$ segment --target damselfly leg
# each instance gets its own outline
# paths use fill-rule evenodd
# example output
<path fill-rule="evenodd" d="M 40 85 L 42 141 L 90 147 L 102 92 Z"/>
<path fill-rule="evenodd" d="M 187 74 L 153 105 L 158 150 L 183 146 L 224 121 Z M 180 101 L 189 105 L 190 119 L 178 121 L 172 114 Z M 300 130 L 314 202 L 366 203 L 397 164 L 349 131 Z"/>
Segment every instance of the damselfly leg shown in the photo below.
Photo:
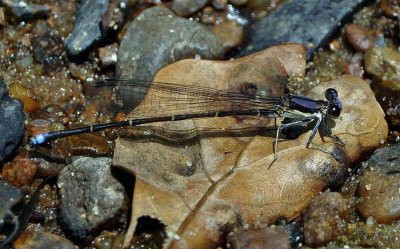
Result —
<path fill-rule="evenodd" d="M 289 128 L 291 128 L 301 126 L 303 127 L 302 123 L 303 124 L 307 125 L 309 123 L 313 121 L 313 119 L 309 118 L 304 118 L 304 119 L 296 121 L 278 126 L 276 130 L 276 134 L 274 146 L 274 160 L 277 160 L 278 145 L 279 135 L 282 129 L 283 130 Z"/>
<path fill-rule="evenodd" d="M 316 124 L 313 129 L 311 134 L 310 135 L 306 145 L 306 148 L 309 148 L 310 145 L 318 130 L 320 126 L 323 119 L 323 114 L 319 113 L 316 113 L 315 115 L 316 121 L 317 119 Z"/>

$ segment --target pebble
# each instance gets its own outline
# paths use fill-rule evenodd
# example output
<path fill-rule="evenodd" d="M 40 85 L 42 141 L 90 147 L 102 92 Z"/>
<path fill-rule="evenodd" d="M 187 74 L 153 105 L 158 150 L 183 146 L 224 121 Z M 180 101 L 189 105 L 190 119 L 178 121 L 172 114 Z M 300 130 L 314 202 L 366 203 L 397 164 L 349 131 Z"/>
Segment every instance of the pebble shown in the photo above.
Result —
<path fill-rule="evenodd" d="M 3 0 L 2 3 L 10 12 L 14 16 L 15 16 L 18 21 L 29 21 L 36 18 L 48 17 L 51 11 L 51 7 L 48 5 L 43 5 L 27 3 L 28 2 L 17 0 Z"/>
<path fill-rule="evenodd" d="M 240 55 L 247 55 L 256 52 L 273 45 L 285 42 L 296 42 L 303 43 L 307 48 L 307 58 L 309 59 L 317 48 L 324 46 L 330 36 L 336 32 L 339 28 L 338 23 L 343 23 L 350 13 L 367 3 L 367 0 L 339 1 L 323 0 L 319 1 L 311 0 L 302 0 L 304 1 L 291 0 L 258 23 L 253 24 L 250 28 L 249 35 L 249 40 Z"/>
<path fill-rule="evenodd" d="M 98 51 L 100 60 L 103 67 L 106 67 L 113 66 L 116 64 L 117 60 L 118 44 L 116 43 L 114 43 L 107 46 L 99 48 Z"/>
<path fill-rule="evenodd" d="M 376 97 L 380 103 L 386 114 L 386 118 L 392 126 L 398 129 L 400 128 L 400 97 L 399 99 L 400 93 L 400 79 L 391 79 L 380 82 L 375 85 L 374 89 L 376 93 Z"/>
<path fill-rule="evenodd" d="M 2 7 L 0 7 L 0 26 L 6 26 L 7 22 L 6 24 L 6 20 L 4 12 L 4 8 Z"/>
<path fill-rule="evenodd" d="M 1 163 L 4 159 L 12 154 L 14 150 L 20 142 L 22 138 L 24 130 L 24 123 L 25 121 L 22 102 L 20 100 L 9 97 L 7 87 L 4 81 L 0 80 L 0 140 L 0 161 Z"/>
<path fill-rule="evenodd" d="M 0 228 L 2 227 L 4 219 L 7 215 L 8 210 L 14 206 L 16 204 L 22 199 L 22 194 L 20 190 L 2 179 L 0 179 Z"/>
<path fill-rule="evenodd" d="M 232 49 L 241 45 L 244 39 L 244 32 L 243 27 L 238 24 L 237 22 L 233 21 L 227 21 L 214 26 L 213 27 L 212 31 L 219 37 L 223 47 L 225 51 L 228 51 Z"/>
<path fill-rule="evenodd" d="M 61 197 L 60 215 L 64 226 L 69 234 L 73 237 L 80 240 L 85 239 L 103 226 L 110 226 L 118 218 L 124 203 L 124 188 L 111 174 L 111 159 L 107 158 L 95 158 L 83 157 L 77 159 L 63 169 L 60 174 L 57 184 L 60 189 Z"/>
<path fill-rule="evenodd" d="M 156 72 L 161 68 L 176 61 L 188 58 L 195 58 L 196 54 L 205 59 L 213 59 L 222 58 L 224 53 L 222 45 L 217 36 L 200 24 L 181 18 L 177 17 L 168 9 L 161 7 L 152 7 L 144 11 L 131 23 L 122 40 L 118 52 L 118 61 L 116 67 L 116 74 L 117 78 L 139 78 L 143 80 L 152 80 Z M 131 111 L 133 107 L 139 103 L 144 96 L 143 92 L 134 93 L 129 92 L 130 88 L 120 87 L 120 91 L 116 93 L 122 98 L 122 106 L 125 111 Z M 134 101 L 131 96 L 136 96 Z"/>
<path fill-rule="evenodd" d="M 338 235 L 344 234 L 345 230 L 345 221 L 348 216 L 348 202 L 340 193 L 334 192 L 324 192 L 324 193 L 314 198 L 304 216 L 304 236 L 306 245 L 313 247 L 318 247 L 323 246 L 330 241 L 335 240 Z"/>
<path fill-rule="evenodd" d="M 80 8 L 77 14 L 76 21 L 72 32 L 66 41 L 66 48 L 67 54 L 71 57 L 75 58 L 82 55 L 88 51 L 92 46 L 102 38 L 102 33 L 100 25 L 101 25 L 102 17 L 106 12 L 109 4 L 109 0 L 83 0 Z"/>
<path fill-rule="evenodd" d="M 107 33 L 110 31 L 116 31 L 120 30 L 125 21 L 125 17 L 129 8 L 128 9 L 129 0 L 111 0 L 106 14 L 103 15 L 101 22 L 102 32 Z M 132 7 L 135 4 L 131 4 Z"/>
<path fill-rule="evenodd" d="M 61 171 L 65 166 L 64 164 L 58 163 L 49 162 L 42 158 L 32 158 L 31 160 L 35 162 L 37 166 L 37 176 L 41 178 L 47 178 L 53 176 L 58 176 Z"/>
<path fill-rule="evenodd" d="M 48 120 L 40 119 L 34 119 L 27 124 L 26 129 L 29 133 L 31 135 L 36 135 L 42 133 L 47 132 L 51 130 L 51 125 L 49 121 Z"/>
<path fill-rule="evenodd" d="M 32 184 L 37 171 L 37 165 L 33 161 L 28 158 L 22 156 L 18 156 L 10 162 L 8 162 L 3 166 L 1 174 L 2 178 L 11 183 L 17 187 L 27 186 Z"/>
<path fill-rule="evenodd" d="M 66 115 L 65 111 L 59 106 L 55 104 L 50 104 L 52 105 L 47 105 L 38 110 L 39 111 L 34 114 L 34 119 L 44 120 L 53 124 L 56 123 L 62 123 Z M 34 121 L 40 123 L 45 121 Z"/>
<path fill-rule="evenodd" d="M 379 78 L 380 79 L 396 78 L 396 74 L 400 72 L 400 52 L 399 52 L 392 48 L 384 47 L 375 47 L 368 50 L 365 54 L 365 61 L 366 71 L 371 74 Z"/>
<path fill-rule="evenodd" d="M 228 0 L 212 0 L 211 3 L 214 8 L 218 10 L 224 10 L 227 6 Z"/>
<path fill-rule="evenodd" d="M 372 43 L 367 34 L 367 30 L 361 26 L 356 24 L 348 24 L 350 25 L 346 25 L 345 30 L 347 38 L 350 43 L 356 50 L 360 52 L 364 52 L 371 48 L 372 44 Z"/>
<path fill-rule="evenodd" d="M 84 82 L 93 75 L 93 71 L 87 68 L 83 64 L 69 63 L 69 71 L 71 74 L 71 76 Z"/>
<path fill-rule="evenodd" d="M 400 80 L 398 76 L 400 73 L 400 52 L 392 48 L 380 47 L 374 47 L 366 52 L 364 56 L 365 60 L 365 66 L 366 72 L 375 76 L 378 80 L 377 84 L 374 84 L 374 90 L 376 93 L 376 97 L 386 114 L 386 118 L 393 127 L 400 127 L 400 98 L 398 97 L 400 93 Z"/>
<path fill-rule="evenodd" d="M 30 113 L 36 112 L 40 108 L 40 104 L 38 100 L 38 96 L 30 89 L 19 83 L 14 83 L 9 86 L 9 92 L 11 97 L 19 99 L 23 103 L 24 107 L 24 111 Z"/>
<path fill-rule="evenodd" d="M 46 248 L 69 249 L 78 249 L 79 247 L 75 245 L 69 240 L 64 237 L 54 234 L 42 231 L 36 231 L 32 229 L 27 229 L 17 239 L 14 244 L 14 249 L 31 249 Z"/>
<path fill-rule="evenodd" d="M 200 20 L 202 24 L 207 25 L 213 25 L 215 24 L 217 20 L 217 16 L 216 12 L 212 7 L 208 6 L 204 8 L 201 14 Z"/>
<path fill-rule="evenodd" d="M 345 66 L 344 71 L 345 74 L 349 74 L 360 78 L 363 78 L 364 74 L 364 70 L 361 59 L 357 61 L 353 62 L 351 61 Z"/>
<path fill-rule="evenodd" d="M 52 30 L 45 31 L 45 33 L 34 39 L 33 46 L 33 53 L 34 57 L 38 62 L 42 64 L 43 68 L 47 71 L 53 70 L 58 67 L 63 66 L 65 63 L 64 48 L 63 41 L 59 34 L 58 34 Z"/>
<path fill-rule="evenodd" d="M 252 249 L 271 248 L 278 249 L 290 249 L 291 245 L 287 234 L 279 228 L 275 227 L 269 227 L 263 230 L 256 230 L 242 231 L 228 235 L 227 240 L 227 248 L 235 249 L 239 249 L 243 248 Z"/>
<path fill-rule="evenodd" d="M 400 1 L 398 0 L 381 0 L 380 3 L 380 7 L 386 16 L 394 18 L 398 18 L 400 15 Z"/>
<path fill-rule="evenodd" d="M 359 184 L 359 191 L 361 200 L 357 208 L 364 218 L 373 217 L 380 223 L 390 223 L 399 219 L 400 219 L 400 173 L 400 143 L 392 146 L 383 148 L 376 150 L 369 160 L 367 162 L 367 170 L 364 171 Z"/>
<path fill-rule="evenodd" d="M 94 239 L 94 246 L 99 249 L 118 249 L 123 247 L 124 238 L 124 234 L 119 234 L 115 232 L 112 232 L 105 230 L 101 232 L 101 234 Z M 145 246 L 139 245 L 133 242 L 132 245 L 134 245 L 140 248 L 148 248 Z M 154 243 L 154 238 L 153 240 L 152 239 L 150 243 Z"/>
<path fill-rule="evenodd" d="M 171 7 L 171 8 L 178 16 L 185 17 L 189 16 L 197 12 L 203 8 L 208 2 L 208 0 L 173 0 Z"/>

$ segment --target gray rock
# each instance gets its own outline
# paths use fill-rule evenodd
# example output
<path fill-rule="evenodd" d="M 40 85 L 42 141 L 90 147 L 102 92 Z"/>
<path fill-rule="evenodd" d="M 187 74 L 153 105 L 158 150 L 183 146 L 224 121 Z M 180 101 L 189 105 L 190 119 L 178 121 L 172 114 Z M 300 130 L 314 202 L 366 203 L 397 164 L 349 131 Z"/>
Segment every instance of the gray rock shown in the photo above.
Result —
<path fill-rule="evenodd" d="M 391 223 L 399 219 L 400 219 L 400 163 L 400 143 L 392 146 L 376 150 L 369 160 L 364 165 L 367 167 L 364 171 L 359 184 L 358 191 L 361 198 L 357 208 L 358 210 L 366 219 L 371 216 L 375 218 L 380 223 Z"/>
<path fill-rule="evenodd" d="M 195 13 L 204 7 L 208 2 L 208 0 L 174 0 L 172 3 L 171 8 L 177 15 L 186 17 L 190 15 Z"/>
<path fill-rule="evenodd" d="M 305 0 L 301 1 L 295 0 L 291 0 L 287 3 L 260 22 L 255 24 L 250 28 L 249 37 L 249 41 L 242 51 L 242 56 L 250 54 L 261 50 L 270 46 L 285 42 L 297 42 L 305 44 L 308 49 L 306 58 L 310 58 L 316 49 L 325 45 L 331 37 L 346 20 L 350 16 L 358 9 L 370 1 L 368 0 Z"/>
<path fill-rule="evenodd" d="M 29 21 L 35 18 L 46 17 L 50 14 L 51 8 L 49 5 L 43 5 L 26 3 L 25 1 L 13 0 L 2 0 L 0 3 L 2 4 L 16 17 L 18 21 Z"/>
<path fill-rule="evenodd" d="M 389 175 L 400 174 L 400 144 L 396 144 L 388 147 L 380 148 L 382 149 L 377 149 L 371 157 L 367 162 L 368 167 L 369 167 L 374 171 L 378 170 L 380 174 L 387 175 Z"/>
<path fill-rule="evenodd" d="M 110 225 L 117 220 L 123 206 L 124 200 L 124 191 L 123 187 L 111 174 L 111 159 L 107 158 L 94 158 L 85 157 L 74 160 L 73 163 L 65 167 L 61 172 L 58 181 L 58 185 L 61 195 L 61 216 L 64 226 L 71 236 L 79 240 L 83 239 L 102 228 L 106 225 Z"/>
<path fill-rule="evenodd" d="M 0 179 L 0 230 L 4 224 L 4 220 L 8 214 L 8 211 L 17 203 L 21 200 L 22 196 L 22 195 L 21 191 L 17 188 L 8 183 L 7 182 Z"/>
<path fill-rule="evenodd" d="M 24 129 L 24 124 L 25 120 L 22 102 L 17 99 L 11 98 L 9 96 L 7 87 L 4 81 L 0 80 L 0 140 L 0 162 L 4 160 L 6 157 L 10 156 L 16 147 L 20 142 L 23 135 Z"/>
<path fill-rule="evenodd" d="M 70 57 L 76 57 L 81 55 L 88 51 L 94 44 L 100 40 L 102 36 L 101 25 L 102 17 L 106 12 L 108 8 L 109 4 L 109 0 L 84 0 L 77 15 L 75 24 L 72 32 L 66 41 L 66 51 Z"/>
<path fill-rule="evenodd" d="M 161 7 L 152 7 L 142 12 L 130 26 L 121 42 L 118 53 L 118 60 L 116 68 L 116 76 L 119 78 L 137 78 L 143 80 L 151 81 L 158 70 L 167 65 L 176 61 L 188 58 L 194 58 L 196 54 L 206 59 L 222 58 L 223 54 L 223 48 L 219 38 L 202 25 L 182 18 L 177 17 L 168 9 Z M 129 88 L 122 88 L 117 92 L 117 96 L 121 98 L 124 109 L 129 111 L 140 102 L 145 93 L 135 93 L 129 92 Z M 136 96 L 134 102 L 132 96 Z"/>

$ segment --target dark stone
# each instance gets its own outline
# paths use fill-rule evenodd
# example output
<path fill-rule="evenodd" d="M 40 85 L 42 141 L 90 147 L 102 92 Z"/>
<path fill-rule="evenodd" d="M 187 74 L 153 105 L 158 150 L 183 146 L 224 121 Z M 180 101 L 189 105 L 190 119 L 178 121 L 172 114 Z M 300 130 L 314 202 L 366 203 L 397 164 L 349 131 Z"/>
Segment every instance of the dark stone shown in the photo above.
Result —
<path fill-rule="evenodd" d="M 33 19 L 38 18 L 46 17 L 50 14 L 51 8 L 49 5 L 30 4 L 25 2 L 26 1 L 6 0 L 2 0 L 0 3 L 1 3 L 15 16 L 18 21 L 29 21 Z"/>
<path fill-rule="evenodd" d="M 4 220 L 8 214 L 9 210 L 17 203 L 21 200 L 22 196 L 22 195 L 21 191 L 17 188 L 8 183 L 7 182 L 0 179 L 0 230 L 4 224 Z"/>
<path fill-rule="evenodd" d="M 373 171 L 378 170 L 380 174 L 387 175 L 391 175 L 400 174 L 400 144 L 395 145 L 379 149 L 378 148 L 367 162 L 369 168 L 370 167 Z"/>
<path fill-rule="evenodd" d="M 103 35 L 101 28 L 102 17 L 106 13 L 109 4 L 109 0 L 83 0 L 79 11 L 77 14 L 76 20 L 73 31 L 68 38 L 66 42 L 66 50 L 69 56 L 74 58 L 79 56 L 87 52 L 96 42 L 100 41 Z"/>
<path fill-rule="evenodd" d="M 280 228 L 284 231 L 285 231 L 288 236 L 290 243 L 292 246 L 297 247 L 302 243 L 304 239 L 302 227 L 300 222 L 293 221 L 293 222 L 286 224 L 277 226 Z"/>
<path fill-rule="evenodd" d="M 242 52 L 242 56 L 253 53 L 274 45 L 286 42 L 297 42 L 302 43 L 308 48 L 307 57 L 309 60 L 315 50 L 327 44 L 332 36 L 337 32 L 341 25 L 357 10 L 369 2 L 369 0 L 349 0 L 345 1 L 341 0 L 305 0 L 301 1 L 295 0 L 290 0 L 280 8 L 261 21 L 253 25 L 250 29 L 249 36 L 249 40 Z"/>
<path fill-rule="evenodd" d="M 88 236 L 107 226 L 113 225 L 121 213 L 124 202 L 124 191 L 123 187 L 111 174 L 111 159 L 107 158 L 95 158 L 83 157 L 73 161 L 73 163 L 65 167 L 61 172 L 57 183 L 61 194 L 61 218 L 66 231 L 68 231 L 72 237 L 78 240 L 88 239 Z"/>
<path fill-rule="evenodd" d="M 58 66 L 62 66 L 64 63 L 64 55 L 63 57 L 64 49 L 62 40 L 55 32 L 49 31 L 44 34 L 38 37 L 34 40 L 33 53 L 34 57 L 37 61 L 43 65 L 45 70 L 54 70 Z"/>
<path fill-rule="evenodd" d="M 0 162 L 4 160 L 6 157 L 10 156 L 16 147 L 20 142 L 23 135 L 24 129 L 24 123 L 25 119 L 23 109 L 23 105 L 20 100 L 9 97 L 7 87 L 4 81 L 0 80 L 0 140 Z"/>
<path fill-rule="evenodd" d="M 119 78 L 137 78 L 143 80 L 151 81 L 158 70 L 167 65 L 176 61 L 188 58 L 195 58 L 196 53 L 205 59 L 209 59 L 222 58 L 224 51 L 218 37 L 201 25 L 185 19 L 177 17 L 168 9 L 161 7 L 152 7 L 142 12 L 129 27 L 124 36 L 121 42 L 118 53 L 118 60 L 116 68 L 116 76 Z M 144 92 L 136 93 L 129 92 L 130 88 L 125 87 L 121 87 L 117 94 L 122 100 L 122 104 L 125 111 L 129 111 L 140 102 L 144 96 Z M 131 97 L 135 95 L 135 100 Z"/>

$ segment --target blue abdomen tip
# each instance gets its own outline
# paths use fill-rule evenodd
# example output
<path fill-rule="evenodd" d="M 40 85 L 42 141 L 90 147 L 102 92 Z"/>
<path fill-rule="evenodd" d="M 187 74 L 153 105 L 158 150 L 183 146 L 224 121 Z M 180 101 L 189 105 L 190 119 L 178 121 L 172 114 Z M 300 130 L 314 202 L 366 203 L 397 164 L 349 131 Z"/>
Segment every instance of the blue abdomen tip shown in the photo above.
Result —
<path fill-rule="evenodd" d="M 34 136 L 32 140 L 32 144 L 34 145 L 38 145 L 44 143 L 45 141 L 45 139 L 47 135 L 47 133 L 42 133 L 44 134 L 39 134 Z"/>

